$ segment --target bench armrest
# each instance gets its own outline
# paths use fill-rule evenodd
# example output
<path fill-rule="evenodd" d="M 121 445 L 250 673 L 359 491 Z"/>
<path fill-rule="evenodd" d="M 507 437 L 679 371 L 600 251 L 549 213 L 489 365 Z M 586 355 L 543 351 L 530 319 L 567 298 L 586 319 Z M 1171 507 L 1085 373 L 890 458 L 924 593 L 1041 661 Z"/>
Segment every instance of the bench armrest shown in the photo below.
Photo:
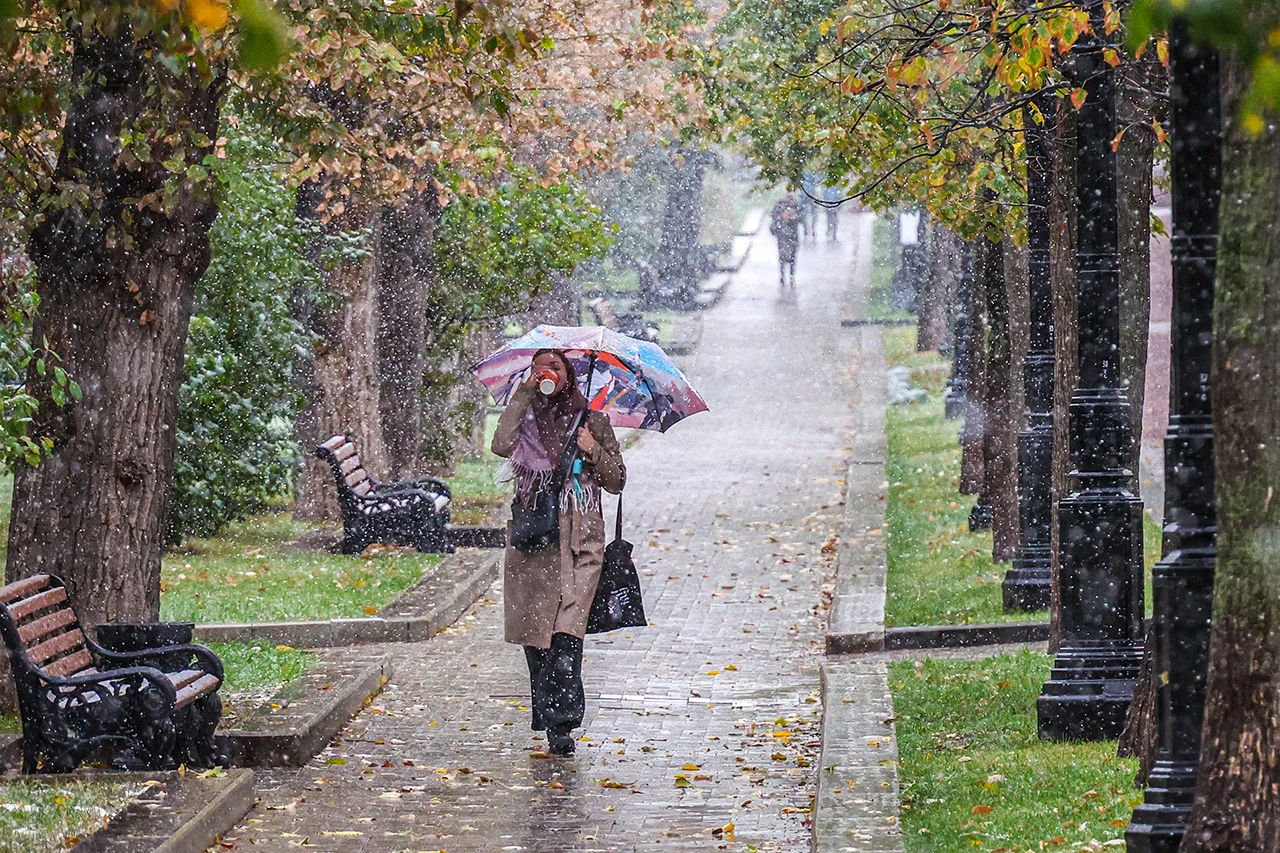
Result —
<path fill-rule="evenodd" d="M 387 483 L 376 481 L 374 491 L 386 494 L 412 490 L 430 491 L 452 499 L 451 491 L 446 482 L 438 478 L 427 476 L 417 478 Z"/>
<path fill-rule="evenodd" d="M 149 687 L 158 691 L 171 710 L 176 704 L 176 692 L 172 684 L 161 671 L 151 667 L 140 666 L 66 676 L 51 676 L 41 673 L 41 679 L 53 688 L 79 688 L 92 687 L 98 689 L 106 689 L 114 695 L 115 691 L 111 687 L 110 682 L 128 682 L 139 688 L 144 679 L 149 683 Z"/>
<path fill-rule="evenodd" d="M 207 647 L 197 644 L 180 644 L 127 652 L 114 651 L 101 646 L 97 642 L 86 636 L 86 642 L 95 657 L 107 661 L 125 663 L 153 658 L 162 655 L 187 653 L 195 657 L 203 671 L 216 677 L 221 683 L 224 674 L 223 665 L 215 653 Z M 153 669 L 153 667 L 144 666 L 136 668 Z"/>

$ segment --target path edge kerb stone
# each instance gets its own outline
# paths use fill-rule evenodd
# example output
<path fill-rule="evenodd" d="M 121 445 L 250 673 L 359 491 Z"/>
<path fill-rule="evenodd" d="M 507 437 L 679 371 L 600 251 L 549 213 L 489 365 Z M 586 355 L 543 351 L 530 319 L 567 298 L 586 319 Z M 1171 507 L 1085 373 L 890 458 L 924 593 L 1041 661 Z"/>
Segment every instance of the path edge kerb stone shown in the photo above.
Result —
<path fill-rule="evenodd" d="M 258 730 L 248 729 L 219 731 L 216 736 L 219 747 L 227 755 L 229 767 L 301 767 L 325 747 L 353 716 L 381 691 L 392 676 L 392 655 L 384 651 L 377 659 L 368 661 L 354 678 L 343 678 L 300 725 Z M 327 679 L 322 669 L 323 664 L 304 675 L 304 679 L 338 681 L 344 674 L 338 672 L 338 678 Z"/>
<path fill-rule="evenodd" d="M 885 664 L 828 659 L 821 666 L 823 714 L 818 792 L 814 807 L 812 846 L 814 853 L 905 853 L 901 833 L 897 742 L 893 706 Z"/>
<path fill-rule="evenodd" d="M 455 622 L 497 579 L 502 561 L 502 551 L 471 549 L 456 552 L 445 559 L 420 582 L 440 586 L 424 613 L 417 616 L 380 615 L 375 617 L 291 622 L 236 623 L 196 625 L 194 635 L 197 642 L 240 642 L 261 641 L 298 648 L 327 648 L 365 643 L 404 643 L 424 641 Z M 383 614 L 395 614 L 420 587 L 416 585 L 383 610 Z"/>
<path fill-rule="evenodd" d="M 176 773 L 160 774 L 125 774 L 149 780 L 164 779 L 164 798 L 151 800 L 162 807 L 182 802 L 183 794 L 204 800 L 204 796 L 188 793 L 199 787 L 214 787 L 212 795 L 192 809 L 173 809 L 182 819 L 177 825 L 154 812 L 147 794 L 159 789 L 151 789 L 113 818 L 108 825 L 89 836 L 71 849 L 72 853 L 202 853 L 215 844 L 217 838 L 235 826 L 248 812 L 254 801 L 253 771 L 237 768 L 216 779 L 201 778 L 193 773 L 183 776 Z M 53 776 L 40 779 L 74 778 Z"/>
<path fill-rule="evenodd" d="M 883 650 L 885 642 L 886 546 L 884 530 L 887 489 L 885 470 L 887 448 L 885 431 L 886 379 L 882 331 L 877 326 L 859 327 L 857 422 L 846 477 L 845 504 L 837 562 L 836 579 L 826 638 L 826 651 L 829 655 Z"/>

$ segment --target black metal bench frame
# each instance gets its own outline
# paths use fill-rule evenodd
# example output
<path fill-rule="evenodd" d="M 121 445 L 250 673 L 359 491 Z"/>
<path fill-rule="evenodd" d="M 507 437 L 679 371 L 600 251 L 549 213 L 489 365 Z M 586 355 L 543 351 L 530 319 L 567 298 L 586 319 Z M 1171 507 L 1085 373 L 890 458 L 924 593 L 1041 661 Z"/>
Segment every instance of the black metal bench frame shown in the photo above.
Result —
<path fill-rule="evenodd" d="M 109 755 L 113 765 L 121 769 L 162 770 L 182 765 L 211 768 L 226 763 L 215 747 L 214 732 L 221 717 L 221 701 L 216 692 L 223 682 L 223 664 L 209 648 L 191 643 L 129 652 L 114 652 L 96 643 L 81 626 L 61 579 L 42 573 L 0 588 L 0 629 L 17 689 L 23 730 L 23 773 L 70 771 L 88 759 Z"/>
<path fill-rule="evenodd" d="M 334 475 L 339 507 L 343 517 L 344 528 L 343 553 L 357 554 L 373 543 L 388 543 L 409 546 L 426 553 L 451 553 L 454 549 L 449 536 L 451 491 L 444 481 L 432 476 L 390 483 L 378 482 L 365 470 L 353 440 L 347 436 L 337 434 L 316 448 L 315 456 L 329 464 Z"/>

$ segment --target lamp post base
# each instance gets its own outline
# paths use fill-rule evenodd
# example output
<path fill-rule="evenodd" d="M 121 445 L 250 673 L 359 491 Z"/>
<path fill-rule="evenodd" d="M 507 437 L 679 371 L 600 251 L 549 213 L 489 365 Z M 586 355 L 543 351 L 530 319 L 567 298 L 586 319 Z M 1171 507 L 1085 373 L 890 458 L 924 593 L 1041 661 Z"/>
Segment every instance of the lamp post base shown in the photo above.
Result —
<path fill-rule="evenodd" d="M 1177 853 L 1184 836 L 1193 801 L 1197 768 L 1195 762 L 1157 760 L 1151 771 L 1143 802 L 1135 809 L 1125 835 L 1126 849 L 1131 853 Z"/>
<path fill-rule="evenodd" d="M 1037 701 L 1038 733 L 1041 739 L 1053 741 L 1073 740 L 1094 741 L 1117 739 L 1122 732 L 1135 689 L 1141 663 L 1142 649 L 1140 645 L 1118 648 L 1109 646 L 1063 647 Z"/>
<path fill-rule="evenodd" d="M 977 502 L 973 507 L 968 518 L 968 529 L 972 532 L 990 529 L 993 522 L 993 509 L 988 500 L 984 489 Z"/>
<path fill-rule="evenodd" d="M 1005 612 L 1034 612 L 1050 609 L 1051 588 L 1050 567 L 1018 557 L 1013 562 L 1013 566 L 1006 573 L 1002 583 L 1003 608 Z"/>

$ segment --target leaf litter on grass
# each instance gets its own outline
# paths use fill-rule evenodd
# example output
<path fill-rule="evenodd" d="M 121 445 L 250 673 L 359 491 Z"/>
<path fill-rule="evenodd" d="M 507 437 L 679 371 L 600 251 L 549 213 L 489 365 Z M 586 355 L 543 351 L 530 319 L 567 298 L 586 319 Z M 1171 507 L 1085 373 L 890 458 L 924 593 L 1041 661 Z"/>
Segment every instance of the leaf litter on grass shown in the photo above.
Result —
<path fill-rule="evenodd" d="M 1143 795 L 1133 784 L 1137 761 L 1115 757 L 1115 743 L 1052 743 L 1040 741 L 1036 732 L 1035 700 L 1052 664 L 1045 654 L 1026 651 L 974 661 L 930 659 L 892 663 L 888 669 L 894 698 L 901 773 L 903 837 L 909 853 L 951 853 L 960 849 L 992 853 L 1103 850 L 1122 836 L 1133 808 Z"/>

